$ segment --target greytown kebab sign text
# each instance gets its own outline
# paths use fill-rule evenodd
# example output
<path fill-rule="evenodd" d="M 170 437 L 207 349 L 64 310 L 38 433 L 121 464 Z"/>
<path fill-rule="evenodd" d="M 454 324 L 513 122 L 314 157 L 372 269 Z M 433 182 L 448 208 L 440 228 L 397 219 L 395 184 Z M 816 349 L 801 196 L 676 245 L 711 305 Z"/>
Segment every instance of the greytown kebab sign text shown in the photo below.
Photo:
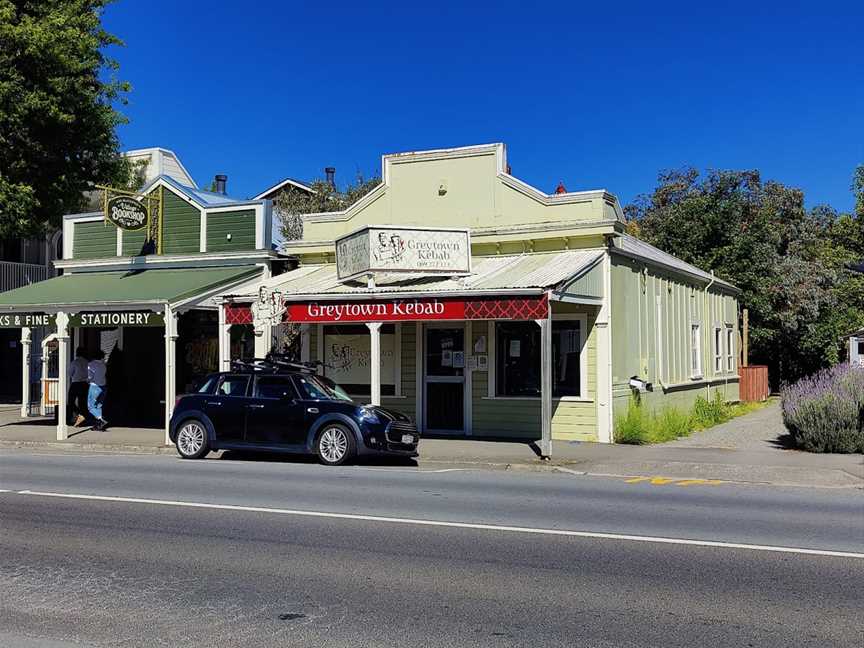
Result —
<path fill-rule="evenodd" d="M 470 274 L 470 236 L 467 229 L 445 229 L 369 226 L 352 233 L 336 241 L 336 258 L 338 279 L 342 281 L 377 273 L 420 273 L 457 275 Z"/>

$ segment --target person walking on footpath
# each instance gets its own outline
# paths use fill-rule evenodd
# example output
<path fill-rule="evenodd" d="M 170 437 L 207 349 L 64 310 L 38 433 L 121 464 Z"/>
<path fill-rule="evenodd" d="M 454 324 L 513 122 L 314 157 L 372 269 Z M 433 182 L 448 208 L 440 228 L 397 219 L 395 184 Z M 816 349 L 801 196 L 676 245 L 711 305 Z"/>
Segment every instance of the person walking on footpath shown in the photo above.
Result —
<path fill-rule="evenodd" d="M 94 354 L 88 365 L 88 379 L 89 383 L 88 400 L 88 408 L 90 413 L 95 420 L 93 429 L 97 431 L 105 431 L 107 427 L 108 423 L 103 417 L 103 407 L 106 395 L 106 377 L 107 369 L 104 359 L 104 352 L 100 350 Z"/>
<path fill-rule="evenodd" d="M 70 383 L 68 397 L 67 423 L 79 426 L 88 418 L 88 393 L 89 389 L 88 362 L 86 351 L 83 347 L 76 348 L 75 359 L 70 363 L 69 376 Z"/>

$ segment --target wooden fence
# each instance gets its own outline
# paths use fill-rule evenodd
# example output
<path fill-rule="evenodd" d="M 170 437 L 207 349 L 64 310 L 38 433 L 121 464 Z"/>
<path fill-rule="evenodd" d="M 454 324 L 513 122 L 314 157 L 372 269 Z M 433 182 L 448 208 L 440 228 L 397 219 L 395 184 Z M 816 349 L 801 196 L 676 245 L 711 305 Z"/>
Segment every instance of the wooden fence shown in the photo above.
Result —
<path fill-rule="evenodd" d="M 739 373 L 740 377 L 740 385 L 739 383 L 740 395 L 739 397 L 742 402 L 753 402 L 766 400 L 770 394 L 770 390 L 768 378 L 768 367 L 765 365 L 751 365 L 744 367 L 740 367 Z"/>

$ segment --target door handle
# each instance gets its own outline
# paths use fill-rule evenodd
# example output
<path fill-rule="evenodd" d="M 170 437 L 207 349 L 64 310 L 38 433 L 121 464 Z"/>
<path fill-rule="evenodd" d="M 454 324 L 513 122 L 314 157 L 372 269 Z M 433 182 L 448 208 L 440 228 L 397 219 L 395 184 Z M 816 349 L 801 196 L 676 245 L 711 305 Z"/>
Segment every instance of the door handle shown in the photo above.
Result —
<path fill-rule="evenodd" d="M 206 401 L 206 405 L 217 406 L 221 406 L 222 404 L 222 402 L 216 401 Z"/>
<path fill-rule="evenodd" d="M 315 414 L 319 413 L 319 409 L 314 407 L 310 407 L 306 409 L 308 413 Z"/>

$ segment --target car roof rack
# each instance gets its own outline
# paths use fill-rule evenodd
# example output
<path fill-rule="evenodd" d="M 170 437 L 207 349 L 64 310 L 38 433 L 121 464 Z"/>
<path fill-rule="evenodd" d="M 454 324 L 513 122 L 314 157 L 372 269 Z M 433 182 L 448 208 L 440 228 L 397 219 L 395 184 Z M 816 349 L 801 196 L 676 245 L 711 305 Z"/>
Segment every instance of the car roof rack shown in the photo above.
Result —
<path fill-rule="evenodd" d="M 300 362 L 291 360 L 280 354 L 267 354 L 266 358 L 254 358 L 250 360 L 232 360 L 232 370 L 242 370 L 256 372 L 269 372 L 274 373 L 280 371 L 292 371 L 311 374 L 317 373 L 317 367 L 324 364 L 319 361 L 307 362 Z"/>

